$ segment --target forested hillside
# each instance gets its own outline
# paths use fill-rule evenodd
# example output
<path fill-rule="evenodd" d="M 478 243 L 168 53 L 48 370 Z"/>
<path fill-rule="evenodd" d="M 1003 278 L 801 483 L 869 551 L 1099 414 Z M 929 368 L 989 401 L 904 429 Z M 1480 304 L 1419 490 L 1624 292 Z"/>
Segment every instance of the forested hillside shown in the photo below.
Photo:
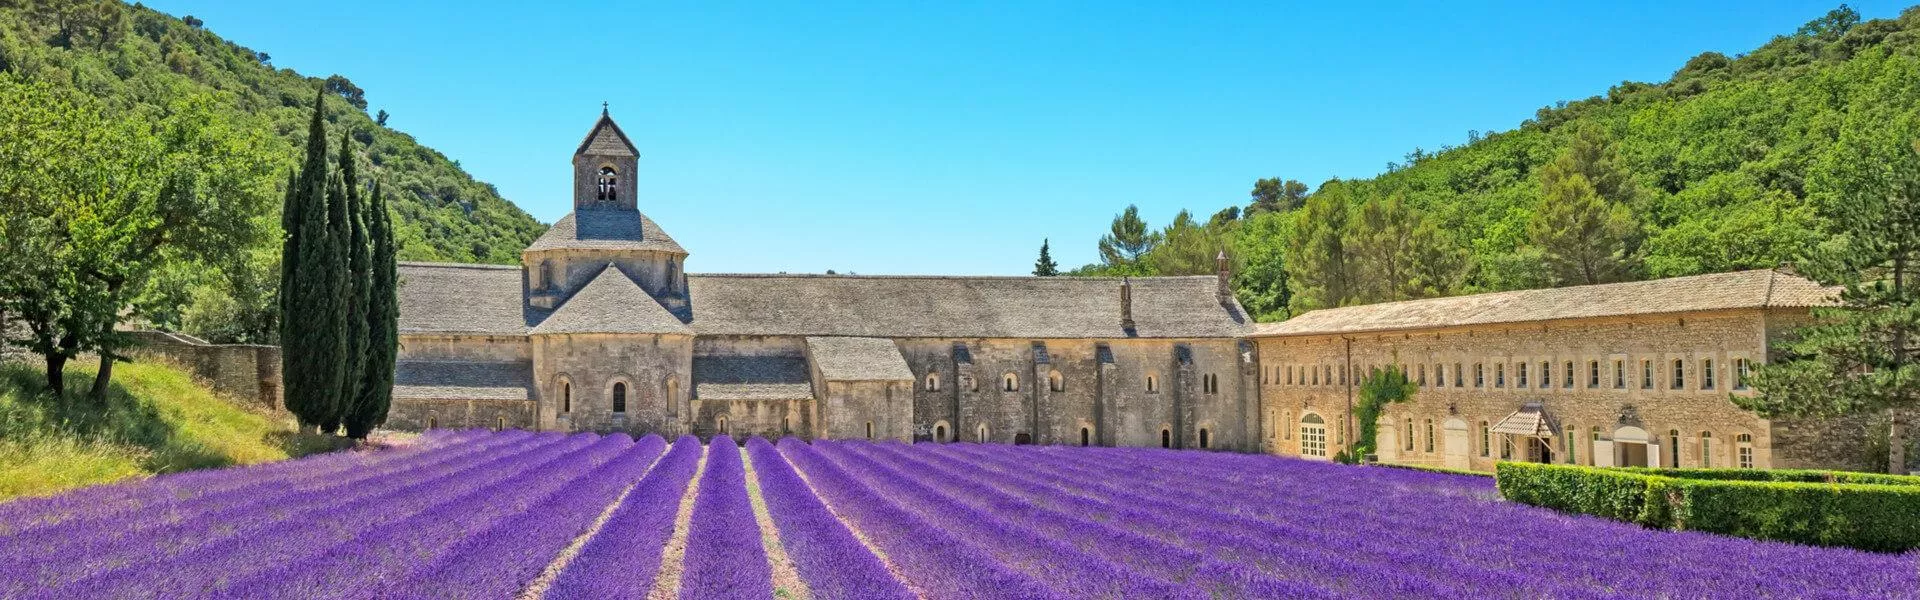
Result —
<path fill-rule="evenodd" d="M 1212 272 L 1214 252 L 1228 247 L 1236 263 L 1235 285 L 1244 304 L 1264 321 L 1315 308 L 1432 296 L 1649 278 L 1779 266 L 1838 235 L 1823 219 L 1821 205 L 1847 191 L 1825 164 L 1843 130 L 1920 111 L 1920 8 L 1907 9 L 1899 18 L 1863 22 L 1844 5 L 1744 55 L 1699 54 L 1661 83 L 1622 82 L 1601 96 L 1547 106 L 1511 131 L 1467 132 L 1464 146 L 1414 150 L 1372 179 L 1330 180 L 1314 188 L 1285 178 L 1262 179 L 1254 186 L 1252 203 L 1155 229 L 1123 213 L 1101 246 L 1103 262 L 1078 271 L 1183 274 Z"/>
<path fill-rule="evenodd" d="M 368 115 L 366 93 L 344 76 L 315 77 L 272 66 L 269 53 L 225 41 L 192 16 L 176 18 L 145 7 L 100 0 L 0 0 L 0 70 L 24 81 L 54 85 L 115 112 L 160 115 L 187 98 L 210 97 L 214 113 L 231 129 L 266 133 L 258 156 L 282 176 L 292 170 L 305 140 L 314 93 L 323 86 L 339 100 L 327 102 L 329 129 L 350 132 L 362 153 L 363 171 L 382 183 L 393 211 L 400 259 L 508 263 L 545 228 L 489 185 L 472 179 L 455 161 L 386 126 L 386 112 Z M 269 234 L 248 253 L 222 265 L 180 264 L 162 274 L 146 293 L 163 297 L 148 306 L 178 308 L 150 310 L 141 316 L 160 326 L 181 329 L 218 340 L 270 341 L 280 245 L 276 205 Z"/>

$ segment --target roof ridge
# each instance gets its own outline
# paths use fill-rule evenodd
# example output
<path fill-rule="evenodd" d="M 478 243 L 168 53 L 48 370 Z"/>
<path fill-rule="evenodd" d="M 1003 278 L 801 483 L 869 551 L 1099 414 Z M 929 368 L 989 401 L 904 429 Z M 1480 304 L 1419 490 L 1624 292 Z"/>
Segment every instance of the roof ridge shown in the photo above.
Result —
<path fill-rule="evenodd" d="M 520 270 L 523 266 L 485 263 L 468 263 L 425 261 L 397 261 L 396 266 L 404 266 L 438 268 L 457 268 L 499 270 Z"/>

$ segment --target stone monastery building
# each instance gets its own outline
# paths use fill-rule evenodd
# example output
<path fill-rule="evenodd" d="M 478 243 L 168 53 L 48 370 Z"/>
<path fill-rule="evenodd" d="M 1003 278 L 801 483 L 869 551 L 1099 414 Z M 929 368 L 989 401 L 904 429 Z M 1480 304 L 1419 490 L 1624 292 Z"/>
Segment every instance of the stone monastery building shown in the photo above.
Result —
<path fill-rule="evenodd" d="M 1217 276 L 1133 278 L 688 274 L 688 253 L 638 207 L 636 147 L 604 111 L 574 155 L 574 209 L 523 252 L 521 266 L 402 263 L 401 348 L 390 428 L 481 427 L 848 438 L 1222 449 L 1331 459 L 1353 436 L 1348 416 L 1366 372 L 1388 364 L 1402 365 L 1421 387 L 1411 402 L 1390 406 L 1379 424 L 1381 460 L 1487 470 L 1499 459 L 1613 465 L 1790 467 L 1839 465 L 1835 457 L 1861 455 L 1861 435 L 1822 435 L 1837 424 L 1770 421 L 1735 407 L 1728 395 L 1750 393 L 1744 376 L 1774 341 L 1834 293 L 1797 276 L 1763 270 L 1618 284 L 1498 293 L 1321 310 L 1255 327 L 1231 294 L 1224 260 Z"/>

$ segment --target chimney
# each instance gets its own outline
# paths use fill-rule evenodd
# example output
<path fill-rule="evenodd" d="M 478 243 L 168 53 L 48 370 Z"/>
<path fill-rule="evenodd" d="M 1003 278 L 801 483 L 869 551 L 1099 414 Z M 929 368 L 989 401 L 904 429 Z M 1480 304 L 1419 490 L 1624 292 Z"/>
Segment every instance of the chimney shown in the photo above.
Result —
<path fill-rule="evenodd" d="M 1126 330 L 1131 330 L 1135 329 L 1135 323 L 1132 316 L 1132 303 L 1130 278 L 1123 277 L 1123 281 L 1120 292 L 1121 308 L 1121 327 Z"/>
<path fill-rule="evenodd" d="M 1223 249 L 1216 255 L 1217 295 L 1217 301 L 1224 306 L 1230 306 L 1233 298 L 1230 286 L 1231 272 L 1230 262 Z"/>

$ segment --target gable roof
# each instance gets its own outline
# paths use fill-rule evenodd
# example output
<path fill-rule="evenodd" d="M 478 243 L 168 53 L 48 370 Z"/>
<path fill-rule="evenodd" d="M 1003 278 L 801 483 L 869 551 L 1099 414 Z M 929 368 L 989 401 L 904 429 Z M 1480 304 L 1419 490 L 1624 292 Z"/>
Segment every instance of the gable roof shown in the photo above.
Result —
<path fill-rule="evenodd" d="M 1223 306 L 1217 301 L 1214 276 L 1132 278 L 1134 330 L 1121 328 L 1120 279 L 1069 277 L 982 277 L 710 274 L 688 276 L 694 331 L 702 335 L 759 335 L 964 338 L 987 337 L 1036 338 L 1184 338 L 1239 337 L 1250 331 L 1247 318 L 1237 304 Z"/>
<path fill-rule="evenodd" d="M 525 334 L 530 326 L 545 316 L 545 312 L 528 308 L 522 298 L 523 277 L 519 266 L 445 263 L 401 262 L 397 268 L 399 279 L 398 300 L 399 306 L 398 325 L 400 333 L 426 333 L 518 335 Z"/>
<path fill-rule="evenodd" d="M 602 271 L 531 331 L 534 335 L 575 333 L 692 334 L 689 329 L 615 266 L 609 263 Z"/>
<path fill-rule="evenodd" d="M 1822 306 L 1834 303 L 1838 291 L 1801 277 L 1772 270 L 1751 270 L 1644 281 L 1503 292 L 1353 306 L 1312 311 L 1282 322 L 1256 325 L 1255 336 L 1294 336 L 1387 331 L 1603 317 L 1664 314 L 1737 309 Z"/>
<path fill-rule="evenodd" d="M 531 251 L 561 249 L 648 250 L 682 254 L 687 254 L 655 221 L 636 210 L 611 208 L 576 210 L 559 220 L 545 233 L 526 249 Z"/>
<path fill-rule="evenodd" d="M 613 156 L 623 156 L 638 157 L 637 149 L 604 109 L 603 114 L 590 130 L 576 151 L 576 155 Z"/>
<path fill-rule="evenodd" d="M 806 341 L 807 355 L 826 381 L 912 381 L 914 377 L 895 342 L 884 338 L 846 337 L 808 337 Z"/>

